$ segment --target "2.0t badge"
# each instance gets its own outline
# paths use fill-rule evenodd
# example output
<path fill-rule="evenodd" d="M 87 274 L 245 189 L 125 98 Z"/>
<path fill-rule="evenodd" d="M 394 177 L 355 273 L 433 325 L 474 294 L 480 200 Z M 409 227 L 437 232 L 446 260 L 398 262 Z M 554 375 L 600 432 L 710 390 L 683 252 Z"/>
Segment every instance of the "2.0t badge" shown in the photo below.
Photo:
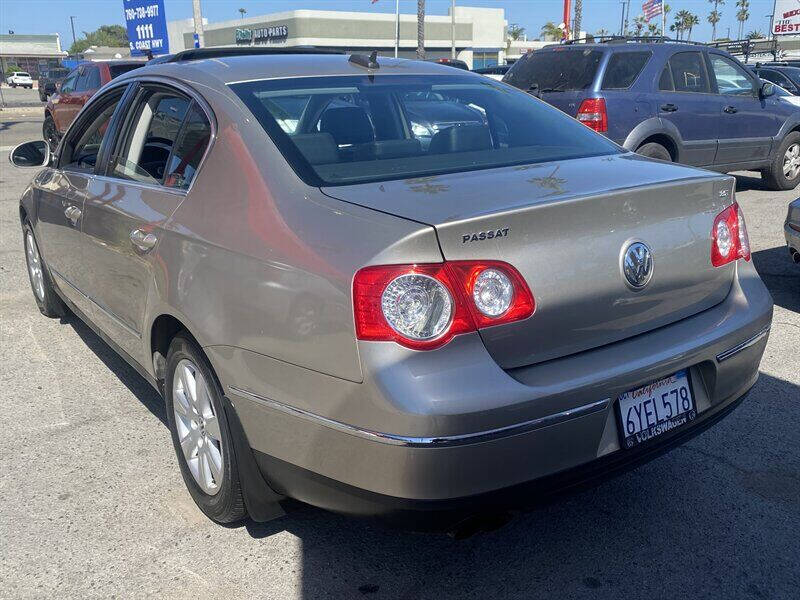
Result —
<path fill-rule="evenodd" d="M 652 276 L 653 268 L 653 258 L 649 247 L 642 242 L 632 242 L 624 251 L 622 257 L 622 270 L 628 284 L 635 289 L 640 289 L 646 286 L 649 282 Z"/>

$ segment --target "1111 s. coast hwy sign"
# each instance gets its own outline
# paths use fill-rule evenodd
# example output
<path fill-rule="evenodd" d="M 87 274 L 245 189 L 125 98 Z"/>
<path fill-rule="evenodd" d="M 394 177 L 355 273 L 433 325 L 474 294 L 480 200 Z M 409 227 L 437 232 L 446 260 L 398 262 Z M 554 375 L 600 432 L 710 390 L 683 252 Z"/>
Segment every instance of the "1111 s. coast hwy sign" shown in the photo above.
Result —
<path fill-rule="evenodd" d="M 154 55 L 169 54 L 169 47 L 166 20 L 164 12 L 164 0 L 123 0 L 124 12 L 127 28 L 127 32 L 132 55 L 147 55 L 148 51 Z"/>
<path fill-rule="evenodd" d="M 776 0 L 774 8 L 772 31 L 775 36 L 786 35 L 800 35 L 800 0 Z"/>

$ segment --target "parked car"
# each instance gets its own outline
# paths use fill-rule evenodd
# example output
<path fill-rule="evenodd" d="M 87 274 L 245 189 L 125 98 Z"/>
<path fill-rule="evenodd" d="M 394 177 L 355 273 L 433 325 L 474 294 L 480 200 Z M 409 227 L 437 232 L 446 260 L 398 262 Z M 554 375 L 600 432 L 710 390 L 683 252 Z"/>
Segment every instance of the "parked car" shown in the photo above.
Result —
<path fill-rule="evenodd" d="M 7 82 L 12 88 L 21 87 L 32 89 L 33 87 L 33 81 L 29 73 L 22 71 L 18 71 L 13 73 L 7 77 Z"/>
<path fill-rule="evenodd" d="M 464 70 L 469 70 L 467 63 L 462 60 L 449 58 L 439 58 L 432 61 L 440 64 L 445 65 Z"/>
<path fill-rule="evenodd" d="M 800 264 L 800 198 L 799 198 L 790 203 L 784 228 L 787 245 L 791 258 L 796 264 Z"/>
<path fill-rule="evenodd" d="M 737 406 L 755 382 L 771 322 L 772 302 L 751 261 L 744 216 L 734 197 L 733 177 L 636 156 L 532 96 L 485 77 L 421 61 L 373 62 L 365 57 L 254 49 L 248 57 L 213 48 L 178 53 L 168 62 L 125 73 L 88 101 L 51 158 L 46 142 L 29 142 L 10 152 L 14 165 L 43 166 L 21 198 L 19 209 L 33 296 L 43 315 L 56 317 L 72 309 L 165 397 L 168 424 L 184 481 L 198 506 L 217 522 L 272 518 L 284 496 L 350 514 L 407 517 L 413 528 L 450 526 L 483 511 L 526 505 L 547 494 L 632 467 L 703 431 Z M 424 122 L 440 124 L 425 149 L 409 120 L 409 103 Z M 465 106 L 464 119 L 445 126 L 434 103 Z"/>
<path fill-rule="evenodd" d="M 57 87 L 67 76 L 70 72 L 69 68 L 59 67 L 54 67 L 40 72 L 38 83 L 39 96 L 41 101 L 45 102 L 49 96 L 57 92 Z"/>
<path fill-rule="evenodd" d="M 800 96 L 795 95 L 778 85 L 773 83 L 775 91 L 775 97 L 782 101 L 793 105 L 800 108 Z"/>
<path fill-rule="evenodd" d="M 523 56 L 506 74 L 503 81 L 536 95 L 626 148 L 650 157 L 728 172 L 738 170 L 758 170 L 772 189 L 793 189 L 800 181 L 800 174 L 788 178 L 791 149 L 800 142 L 800 110 L 774 96 L 773 86 L 763 83 L 734 58 L 722 50 L 702 45 L 667 42 L 617 42 L 611 43 L 555 45 Z"/>
<path fill-rule="evenodd" d="M 62 81 L 57 93 L 48 102 L 45 108 L 45 114 L 43 126 L 43 137 L 49 143 L 51 151 L 55 151 L 62 136 L 82 108 L 97 91 L 101 87 L 116 77 L 131 70 L 139 68 L 146 63 L 139 61 L 107 61 L 103 62 L 86 62 L 73 69 Z"/>
<path fill-rule="evenodd" d="M 782 87 L 794 95 L 800 95 L 800 67 L 796 66 L 791 66 L 781 63 L 757 63 L 753 70 L 757 76 L 764 80 L 770 81 Z"/>
<path fill-rule="evenodd" d="M 473 70 L 473 72 L 484 75 L 490 78 L 498 80 L 502 80 L 503 76 L 507 73 L 511 66 L 507 64 L 505 65 L 498 65 L 476 69 Z"/>

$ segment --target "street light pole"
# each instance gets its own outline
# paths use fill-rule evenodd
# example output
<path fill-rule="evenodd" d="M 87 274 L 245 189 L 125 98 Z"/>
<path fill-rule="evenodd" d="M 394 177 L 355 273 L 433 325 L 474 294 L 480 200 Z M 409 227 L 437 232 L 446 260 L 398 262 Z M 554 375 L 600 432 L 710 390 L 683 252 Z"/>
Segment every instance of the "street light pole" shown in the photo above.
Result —
<path fill-rule="evenodd" d="M 71 27 L 73 40 L 73 46 L 76 42 L 76 37 L 75 32 L 74 21 L 76 18 L 76 16 L 70 16 Z"/>
<path fill-rule="evenodd" d="M 400 27 L 400 15 L 399 0 L 396 0 L 395 28 L 395 38 L 394 57 L 398 59 L 399 51 Z"/>
<path fill-rule="evenodd" d="M 204 47 L 204 36 L 203 21 L 200 0 L 193 0 L 193 13 L 194 27 L 197 43 L 200 48 Z"/>
<path fill-rule="evenodd" d="M 456 51 L 455 36 L 456 32 L 455 23 L 455 0 L 451 0 L 451 58 L 454 59 L 456 58 Z"/>

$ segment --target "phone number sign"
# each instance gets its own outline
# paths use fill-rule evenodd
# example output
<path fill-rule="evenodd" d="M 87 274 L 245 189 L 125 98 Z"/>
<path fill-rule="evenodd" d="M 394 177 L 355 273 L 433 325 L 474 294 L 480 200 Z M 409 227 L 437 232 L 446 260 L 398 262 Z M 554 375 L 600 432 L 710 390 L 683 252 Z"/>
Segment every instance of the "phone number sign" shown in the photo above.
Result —
<path fill-rule="evenodd" d="M 164 12 L 164 0 L 123 0 L 125 17 L 129 42 L 132 55 L 147 55 L 149 51 L 154 55 L 169 54 L 169 47 L 166 20 Z"/>

